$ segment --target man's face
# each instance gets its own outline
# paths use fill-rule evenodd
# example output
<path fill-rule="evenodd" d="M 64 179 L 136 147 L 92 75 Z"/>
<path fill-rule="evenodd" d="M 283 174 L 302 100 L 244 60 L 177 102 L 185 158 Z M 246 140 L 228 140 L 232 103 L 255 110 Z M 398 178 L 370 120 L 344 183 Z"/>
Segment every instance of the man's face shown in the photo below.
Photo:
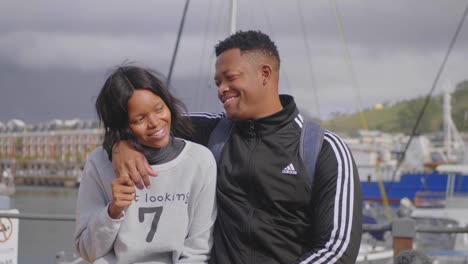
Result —
<path fill-rule="evenodd" d="M 262 105 L 262 100 L 264 96 L 264 91 L 262 83 L 262 75 L 258 65 L 249 54 L 241 54 L 240 49 L 230 49 L 219 55 L 216 62 L 215 82 L 218 88 L 218 96 L 224 107 L 228 118 L 244 120 L 260 118 Z"/>

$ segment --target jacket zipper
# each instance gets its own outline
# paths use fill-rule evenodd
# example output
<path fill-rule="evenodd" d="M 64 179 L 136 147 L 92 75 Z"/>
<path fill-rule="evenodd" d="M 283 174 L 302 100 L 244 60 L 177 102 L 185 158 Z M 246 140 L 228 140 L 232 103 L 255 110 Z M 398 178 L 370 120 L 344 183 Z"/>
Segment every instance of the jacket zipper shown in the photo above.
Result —
<path fill-rule="evenodd" d="M 250 201 L 255 201 L 253 200 L 254 192 L 254 184 L 253 180 L 252 167 L 256 164 L 252 165 L 252 159 L 254 154 L 259 141 L 259 140 L 256 134 L 254 123 L 253 121 L 250 121 L 250 125 L 249 129 L 251 134 L 254 136 L 255 140 L 255 144 L 251 152 L 251 154 L 249 162 L 249 178 L 250 188 L 249 195 Z M 248 221 L 248 234 L 250 245 L 250 263 L 253 264 L 255 263 L 255 251 L 253 248 L 254 244 L 253 223 L 253 219 L 254 209 L 253 205 L 249 208 Z"/>
<path fill-rule="evenodd" d="M 255 263 L 255 251 L 253 248 L 254 243 L 253 234 L 253 218 L 254 208 L 250 208 L 248 218 L 249 218 L 248 223 L 248 230 L 250 246 L 250 262 L 248 262 L 252 264 Z"/>

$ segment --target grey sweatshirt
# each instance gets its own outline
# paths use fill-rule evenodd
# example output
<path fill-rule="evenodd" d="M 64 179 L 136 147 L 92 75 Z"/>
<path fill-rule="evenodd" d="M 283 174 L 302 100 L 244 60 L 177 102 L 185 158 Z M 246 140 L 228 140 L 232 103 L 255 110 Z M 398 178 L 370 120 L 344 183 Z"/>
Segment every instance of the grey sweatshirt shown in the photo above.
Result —
<path fill-rule="evenodd" d="M 108 206 L 112 198 L 111 183 L 115 176 L 111 163 L 104 149 L 100 147 L 91 153 L 86 163 L 83 176 L 80 185 L 77 204 L 77 218 L 74 239 L 76 250 L 82 258 L 90 262 L 101 263 L 208 263 L 212 242 L 212 231 L 216 216 L 215 192 L 216 184 L 216 163 L 210 151 L 201 145 L 186 141 L 186 145 L 180 154 L 174 159 L 166 163 L 152 166 L 158 173 L 158 177 L 151 177 L 151 188 L 140 190 L 136 188 L 135 198 L 131 205 L 126 209 L 122 218 L 118 219 L 111 219 L 108 214 Z"/>

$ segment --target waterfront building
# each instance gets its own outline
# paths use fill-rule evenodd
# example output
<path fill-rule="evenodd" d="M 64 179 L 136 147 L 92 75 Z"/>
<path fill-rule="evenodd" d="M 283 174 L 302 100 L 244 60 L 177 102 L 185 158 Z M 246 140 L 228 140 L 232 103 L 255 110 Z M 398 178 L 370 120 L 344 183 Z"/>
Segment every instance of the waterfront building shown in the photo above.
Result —
<path fill-rule="evenodd" d="M 47 123 L 42 123 L 34 125 L 27 125 L 22 121 L 17 119 L 13 119 L 4 124 L 0 122 L 0 172 L 7 170 L 13 171 L 16 181 L 21 183 L 30 181 L 33 183 L 38 181 L 55 182 L 59 183 L 64 181 L 59 179 L 67 175 L 67 178 L 78 178 L 89 153 L 102 143 L 103 137 L 103 130 L 99 125 L 99 121 L 85 121 L 77 119 L 69 120 L 53 120 Z M 75 180 L 79 183 L 79 178 Z"/>

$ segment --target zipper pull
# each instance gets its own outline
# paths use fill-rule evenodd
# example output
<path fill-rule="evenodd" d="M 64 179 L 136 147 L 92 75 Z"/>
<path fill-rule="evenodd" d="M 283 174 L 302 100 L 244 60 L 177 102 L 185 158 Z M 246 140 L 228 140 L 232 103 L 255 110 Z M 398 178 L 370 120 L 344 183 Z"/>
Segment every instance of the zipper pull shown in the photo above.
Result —
<path fill-rule="evenodd" d="M 250 134 L 254 136 L 256 135 L 255 130 L 255 128 L 254 121 L 249 121 L 249 128 Z"/>

